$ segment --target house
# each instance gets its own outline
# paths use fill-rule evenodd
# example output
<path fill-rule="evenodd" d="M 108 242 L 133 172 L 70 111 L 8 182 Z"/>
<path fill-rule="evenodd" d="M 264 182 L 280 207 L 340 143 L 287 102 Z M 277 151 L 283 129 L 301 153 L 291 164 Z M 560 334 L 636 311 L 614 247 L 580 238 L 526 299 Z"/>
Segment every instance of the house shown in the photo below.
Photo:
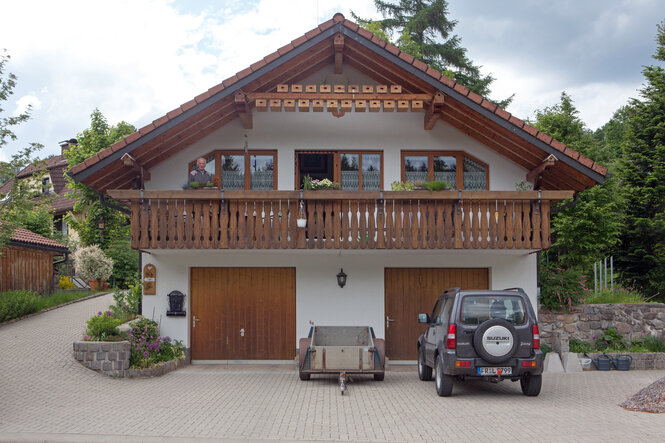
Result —
<path fill-rule="evenodd" d="M 23 228 L 15 229 L 9 241 L 2 249 L 2 254 L 0 258 L 0 292 L 12 290 L 31 290 L 41 294 L 53 293 L 54 288 L 53 257 L 69 254 L 67 247 L 50 239 Z"/>
<path fill-rule="evenodd" d="M 64 153 L 72 144 L 76 144 L 76 138 L 60 142 L 61 150 L 61 155 L 53 156 L 35 164 L 28 166 L 22 170 L 12 179 L 0 186 L 0 195 L 5 195 L 11 190 L 15 179 L 21 184 L 40 198 L 49 198 L 54 220 L 54 229 L 65 237 L 72 236 L 77 239 L 77 234 L 69 228 L 64 215 L 72 211 L 77 200 L 67 196 L 73 191 L 69 187 L 64 173 L 68 163 Z M 83 215 L 77 214 L 78 218 Z"/>
<path fill-rule="evenodd" d="M 194 362 L 245 360 L 293 360 L 298 338 L 306 335 L 311 325 L 371 325 L 379 337 L 386 337 L 386 354 L 394 361 L 415 359 L 419 312 L 429 311 L 436 297 L 447 287 L 478 288 L 524 287 L 535 304 L 537 288 L 537 252 L 550 246 L 549 224 L 552 205 L 604 180 L 607 170 L 351 22 L 340 14 L 71 169 L 74 179 L 128 205 L 131 210 L 132 246 L 141 250 L 146 273 L 142 313 L 160 322 L 162 334 L 185 341 Z M 447 180 L 453 191 L 390 191 L 392 181 Z M 201 156 L 216 186 L 206 189 L 181 189 Z M 341 190 L 323 191 L 300 190 L 305 176 L 341 182 Z M 185 294 L 184 316 L 169 316 L 168 294 L 175 290 Z M 534 184 L 535 191 L 516 191 L 516 185 L 527 180 Z"/>

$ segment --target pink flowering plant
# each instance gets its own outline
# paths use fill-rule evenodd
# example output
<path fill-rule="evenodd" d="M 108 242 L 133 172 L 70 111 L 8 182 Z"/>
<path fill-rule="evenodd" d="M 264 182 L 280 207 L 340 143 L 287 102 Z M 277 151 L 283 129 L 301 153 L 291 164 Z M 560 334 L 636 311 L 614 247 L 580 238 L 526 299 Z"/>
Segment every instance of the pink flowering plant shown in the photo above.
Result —
<path fill-rule="evenodd" d="M 566 269 L 554 266 L 550 266 L 541 268 L 540 277 L 540 285 L 541 289 L 539 302 L 543 308 L 558 310 L 572 311 L 575 305 L 583 304 L 587 298 L 591 295 L 591 291 L 586 287 L 586 276 L 580 271 L 574 268 L 570 268 Z"/>
<path fill-rule="evenodd" d="M 142 317 L 141 319 L 133 323 L 131 331 L 129 333 L 129 339 L 131 346 L 130 363 L 130 367 L 135 368 L 148 368 L 159 362 L 178 359 L 184 356 L 184 347 L 180 341 L 172 341 L 170 337 L 160 337 L 159 334 L 158 324 L 154 321 Z"/>
<path fill-rule="evenodd" d="M 306 190 L 315 190 L 336 189 L 340 189 L 340 184 L 337 182 L 333 182 L 327 178 L 322 180 L 313 179 L 309 176 L 305 176 L 303 180 L 303 188 Z"/>

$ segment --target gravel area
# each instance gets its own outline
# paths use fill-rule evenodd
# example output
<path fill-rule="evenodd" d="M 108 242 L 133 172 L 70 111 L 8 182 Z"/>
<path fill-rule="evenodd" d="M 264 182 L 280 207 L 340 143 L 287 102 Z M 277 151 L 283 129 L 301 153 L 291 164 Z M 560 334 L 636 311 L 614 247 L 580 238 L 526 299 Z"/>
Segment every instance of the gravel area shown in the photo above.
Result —
<path fill-rule="evenodd" d="M 624 408 L 630 410 L 642 412 L 661 413 L 665 413 L 665 376 L 641 390 L 636 394 L 619 405 Z"/>

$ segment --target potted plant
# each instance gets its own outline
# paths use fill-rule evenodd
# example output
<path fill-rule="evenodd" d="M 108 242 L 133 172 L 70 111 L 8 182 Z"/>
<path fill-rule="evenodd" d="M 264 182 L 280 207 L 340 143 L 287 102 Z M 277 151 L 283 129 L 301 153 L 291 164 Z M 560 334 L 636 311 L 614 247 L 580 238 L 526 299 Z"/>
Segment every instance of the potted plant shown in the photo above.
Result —
<path fill-rule="evenodd" d="M 340 189 L 340 183 L 336 182 L 333 182 L 327 178 L 322 180 L 312 179 L 309 175 L 304 177 L 303 182 L 303 189 L 308 190 L 323 190 Z"/>
<path fill-rule="evenodd" d="M 435 181 L 429 181 L 424 183 L 425 190 L 426 189 L 432 191 L 438 191 L 450 189 L 450 185 L 447 182 L 443 181 L 437 180 Z"/>
<path fill-rule="evenodd" d="M 408 182 L 395 181 L 391 183 L 391 187 L 392 191 L 413 191 L 415 187 L 414 183 Z"/>
<path fill-rule="evenodd" d="M 90 246 L 78 249 L 73 255 L 74 265 L 75 271 L 84 279 L 89 281 L 91 289 L 104 289 L 104 281 L 110 277 L 113 269 L 113 260 L 105 255 L 105 253 L 96 245 L 90 245 Z"/>

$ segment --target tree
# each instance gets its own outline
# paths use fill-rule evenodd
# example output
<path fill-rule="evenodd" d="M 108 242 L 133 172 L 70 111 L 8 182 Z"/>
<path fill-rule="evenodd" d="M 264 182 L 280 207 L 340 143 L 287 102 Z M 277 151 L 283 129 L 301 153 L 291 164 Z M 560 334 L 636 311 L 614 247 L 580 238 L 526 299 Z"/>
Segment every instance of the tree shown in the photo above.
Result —
<path fill-rule="evenodd" d="M 22 215 L 28 212 L 34 204 L 27 194 L 27 191 L 20 186 L 17 180 L 13 180 L 10 191 L 5 195 L 0 195 L 0 249 L 10 238 L 16 228 L 21 227 Z M 11 73 L 5 73 L 6 65 L 11 58 L 4 50 L 0 55 L 0 150 L 4 147 L 9 140 L 15 141 L 17 138 L 13 131 L 14 127 L 26 121 L 30 118 L 31 107 L 29 106 L 21 114 L 13 116 L 6 116 L 3 104 L 13 95 L 16 84 L 16 76 Z M 34 161 L 31 156 L 43 146 L 37 143 L 31 143 L 20 151 L 12 156 L 9 162 L 0 162 L 0 176 L 8 179 Z"/>
<path fill-rule="evenodd" d="M 576 267 L 587 272 L 594 262 L 607 255 L 617 245 L 620 232 L 622 215 L 621 201 L 618 195 L 618 182 L 616 178 L 608 177 L 604 184 L 595 186 L 580 193 L 576 204 L 552 215 L 551 225 L 552 247 L 546 254 L 547 259 L 555 262 L 562 268 Z M 563 91 L 560 104 L 537 111 L 535 126 L 541 131 L 566 144 L 583 155 L 594 158 L 606 156 L 601 145 L 579 117 L 571 97 Z"/>
<path fill-rule="evenodd" d="M 447 19 L 448 5 L 447 0 L 401 0 L 396 4 L 380 0 L 374 0 L 375 5 L 385 18 L 379 21 L 374 21 L 362 19 L 352 12 L 353 17 L 364 27 L 387 41 L 392 42 L 394 33 L 398 34 L 397 40 L 394 44 L 401 49 L 455 80 L 481 96 L 486 97 L 490 95 L 490 86 L 494 79 L 491 75 L 481 75 L 480 70 L 467 56 L 465 48 L 461 47 L 461 39 L 456 35 L 451 35 L 458 21 Z M 500 107 L 506 107 L 512 100 L 512 96 L 497 103 Z"/>
<path fill-rule="evenodd" d="M 80 183 L 76 183 L 70 180 L 70 186 L 74 191 L 74 195 L 78 200 L 74 207 L 74 212 L 86 212 L 86 218 L 82 221 L 70 216 L 67 221 L 79 234 L 83 246 L 98 244 L 104 251 L 113 240 L 126 237 L 129 231 L 127 216 L 100 203 L 98 192 Z M 101 151 L 105 149 L 115 142 L 134 132 L 135 127 L 125 122 L 121 122 L 116 126 L 109 125 L 106 119 L 99 109 L 95 109 L 91 115 L 91 123 L 89 127 L 77 135 L 77 144 L 72 146 L 65 153 L 70 168 Z M 101 222 L 105 228 L 100 229 Z"/>
<path fill-rule="evenodd" d="M 646 82 L 640 93 L 642 100 L 636 99 L 631 100 L 631 110 L 627 121 L 626 139 L 623 145 L 623 158 L 621 176 L 623 183 L 622 193 L 626 203 L 625 227 L 620 239 L 622 252 L 617 258 L 624 281 L 629 284 L 634 284 L 646 294 L 665 301 L 665 68 L 653 65 L 644 67 L 643 72 Z M 665 61 L 665 20 L 657 26 L 657 49 L 653 58 L 660 62 Z"/>
<path fill-rule="evenodd" d="M 129 217 L 124 214 L 101 203 L 97 192 L 81 183 L 75 183 L 70 179 L 70 186 L 79 200 L 74 207 L 74 212 L 83 212 L 87 215 L 82 222 L 71 216 L 67 220 L 78 233 L 83 246 L 98 245 L 115 263 L 110 280 L 116 286 L 126 287 L 138 277 L 138 253 L 131 249 L 129 239 L 130 232 Z M 90 127 L 77 135 L 77 145 L 72 146 L 65 154 L 68 160 L 69 168 L 81 162 L 135 131 L 134 126 L 125 122 L 121 122 L 114 126 L 109 125 L 106 119 L 99 109 L 92 111 Z"/>

